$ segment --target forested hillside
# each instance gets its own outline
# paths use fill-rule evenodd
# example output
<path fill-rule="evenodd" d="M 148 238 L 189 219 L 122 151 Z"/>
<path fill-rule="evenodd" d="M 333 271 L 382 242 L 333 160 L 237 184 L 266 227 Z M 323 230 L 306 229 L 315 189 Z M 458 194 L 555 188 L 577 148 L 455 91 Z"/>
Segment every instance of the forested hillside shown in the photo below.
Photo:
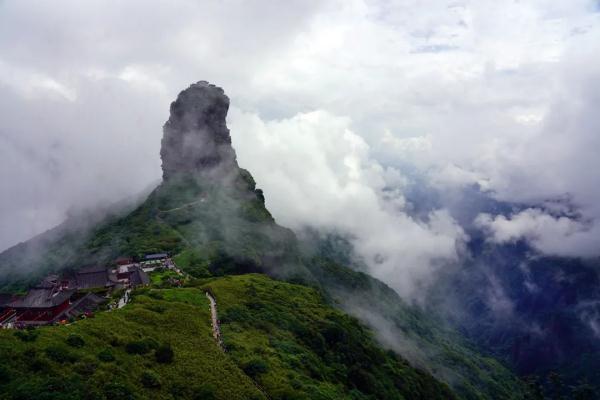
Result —
<path fill-rule="evenodd" d="M 138 257 L 151 252 L 169 252 L 175 264 L 194 279 L 188 288 L 134 290 L 135 302 L 122 310 L 99 314 L 96 318 L 66 327 L 49 327 L 18 335 L 5 332 L 4 359 L 12 360 L 2 372 L 10 379 L 5 393 L 39 393 L 56 386 L 58 392 L 91 393 L 108 397 L 112 389 L 145 396 L 154 392 L 157 398 L 169 398 L 177 390 L 192 399 L 196 391 L 214 391 L 216 398 L 259 398 L 266 393 L 272 398 L 349 398 L 408 399 L 453 398 L 449 390 L 462 399 L 519 399 L 525 397 L 524 385 L 507 369 L 492 358 L 483 357 L 458 334 L 406 303 L 382 282 L 346 267 L 333 253 L 308 251 L 315 244 L 300 242 L 292 231 L 278 225 L 265 207 L 263 194 L 248 171 L 238 168 L 224 121 L 228 102 L 221 89 L 201 82 L 184 91 L 171 107 L 171 117 L 165 126 L 163 165 L 168 164 L 163 182 L 134 211 L 110 214 L 99 222 L 75 230 L 64 228 L 0 254 L 0 270 L 12 272 L 3 275 L 3 288 L 22 289 L 50 272 L 60 273 L 90 264 L 109 264 L 119 256 Z M 203 294 L 204 289 L 214 292 L 222 319 L 226 353 L 221 354 L 210 336 L 208 304 Z M 172 345 L 175 355 L 173 365 L 154 364 L 152 358 L 156 347 Z M 185 134 L 197 141 L 196 132 L 216 153 L 195 152 L 182 145 Z M 71 333 L 81 336 L 83 345 L 69 348 L 67 341 Z M 142 341 L 143 355 L 131 355 L 131 341 Z M 210 385 L 225 373 L 233 385 Z M 117 362 L 97 358 L 102 348 Z M 220 132 L 213 138 L 204 136 L 213 130 Z"/>
<path fill-rule="evenodd" d="M 145 398 L 168 399 L 341 399 L 448 399 L 453 398 L 450 389 L 426 373 L 415 369 L 395 354 L 381 350 L 370 335 L 357 321 L 326 305 L 315 290 L 275 281 L 262 275 L 244 275 L 195 281 L 186 288 L 150 288 L 137 291 L 132 303 L 123 309 L 99 313 L 93 318 L 76 322 L 68 326 L 47 327 L 29 331 L 0 330 L 0 356 L 4 363 L 0 367 L 0 399 L 141 399 Z M 222 351 L 213 340 L 206 290 L 212 292 L 218 301 L 226 352 Z"/>

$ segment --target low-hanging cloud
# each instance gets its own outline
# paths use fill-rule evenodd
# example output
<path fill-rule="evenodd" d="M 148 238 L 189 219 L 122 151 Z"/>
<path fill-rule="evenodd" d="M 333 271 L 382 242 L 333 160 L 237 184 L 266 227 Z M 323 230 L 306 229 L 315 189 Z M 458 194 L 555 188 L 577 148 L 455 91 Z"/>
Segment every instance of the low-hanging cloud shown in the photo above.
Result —
<path fill-rule="evenodd" d="M 600 244 L 600 231 L 595 221 L 586 223 L 564 216 L 553 216 L 540 209 L 530 208 L 507 217 L 503 215 L 493 216 L 489 214 L 480 214 L 475 221 L 477 225 L 490 233 L 490 240 L 501 244 L 515 242 L 522 239 L 526 240 L 535 248 L 545 254 L 575 257 L 579 256 L 592 257 L 596 255 Z"/>
<path fill-rule="evenodd" d="M 236 147 L 253 149 L 239 154 L 240 163 L 251 170 L 267 195 L 267 205 L 280 223 L 298 229 L 308 226 L 324 231 L 336 231 L 352 238 L 355 249 L 369 267 L 372 274 L 386 281 L 404 296 L 412 296 L 419 291 L 421 284 L 427 284 L 442 261 L 456 260 L 462 244 L 466 238 L 465 234 L 444 209 L 432 211 L 424 221 L 414 220 L 404 210 L 406 203 L 400 190 L 387 190 L 401 185 L 402 177 L 398 170 L 383 167 L 371 157 L 369 146 L 360 136 L 350 130 L 350 119 L 319 111 L 299 114 L 289 119 L 264 122 L 256 115 L 233 110 L 230 118 L 233 141 Z"/>
<path fill-rule="evenodd" d="M 283 224 L 352 232 L 357 250 L 368 260 L 375 274 L 405 294 L 414 290 L 414 282 L 423 281 L 445 261 L 455 259 L 466 236 L 441 204 L 422 218 L 411 217 L 404 189 L 412 180 L 406 170 L 416 171 L 441 191 L 476 184 L 496 199 L 526 204 L 529 208 L 549 211 L 548 202 L 569 198 L 569 214 L 490 216 L 487 221 L 491 240 L 510 223 L 541 252 L 576 255 L 598 255 L 600 179 L 598 120 L 600 12 L 596 0 L 515 2 L 435 0 L 425 1 L 290 1 L 277 5 L 269 1 L 248 3 L 239 1 L 205 2 L 177 1 L 132 1 L 128 3 L 0 1 L 0 228 L 0 248 L 6 248 L 60 222 L 69 210 L 115 200 L 134 193 L 160 178 L 159 145 L 170 102 L 187 85 L 203 78 L 224 88 L 234 106 L 229 121 L 241 165 L 250 169 L 264 189 L 269 207 Z"/>

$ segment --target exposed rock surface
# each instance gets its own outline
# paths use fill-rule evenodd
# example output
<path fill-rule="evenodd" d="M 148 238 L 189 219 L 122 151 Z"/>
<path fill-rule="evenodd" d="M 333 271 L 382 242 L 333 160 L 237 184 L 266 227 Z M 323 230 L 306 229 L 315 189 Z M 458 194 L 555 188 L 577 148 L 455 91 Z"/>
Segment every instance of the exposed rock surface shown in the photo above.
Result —
<path fill-rule="evenodd" d="M 163 179 L 167 180 L 177 175 L 183 174 L 224 171 L 228 171 L 237 166 L 235 151 L 232 149 L 229 130 L 226 125 L 226 117 L 229 106 L 229 99 L 225 94 L 223 89 L 204 81 L 200 81 L 181 92 L 170 107 L 170 116 L 163 128 L 163 138 L 161 144 L 161 154 L 163 174 Z"/>

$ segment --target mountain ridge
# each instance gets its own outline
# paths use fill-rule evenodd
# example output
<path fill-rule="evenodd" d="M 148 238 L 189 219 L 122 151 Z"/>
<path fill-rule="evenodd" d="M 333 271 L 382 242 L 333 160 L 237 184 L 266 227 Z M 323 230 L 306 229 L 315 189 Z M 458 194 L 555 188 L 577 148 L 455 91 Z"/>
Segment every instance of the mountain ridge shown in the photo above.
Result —
<path fill-rule="evenodd" d="M 75 231 L 76 245 L 69 243 L 70 237 L 60 237 L 48 245 L 49 250 L 39 257 L 43 259 L 54 253 L 56 261 L 60 261 L 63 248 L 70 250 L 64 263 L 55 262 L 43 272 L 60 272 L 67 268 L 77 268 L 86 263 L 108 263 L 122 255 L 137 256 L 153 252 L 170 252 L 179 267 L 198 280 L 252 273 L 263 273 L 272 277 L 316 288 L 333 305 L 352 313 L 346 297 L 371 299 L 369 312 L 392 322 L 395 330 L 424 348 L 423 366 L 438 379 L 449 384 L 464 399 L 489 398 L 522 398 L 524 391 L 522 384 L 500 364 L 484 359 L 458 336 L 448 336 L 422 313 L 409 307 L 383 283 L 334 262 L 325 254 L 309 255 L 304 252 L 294 232 L 277 224 L 265 206 L 263 192 L 258 188 L 251 174 L 238 166 L 225 120 L 229 100 L 221 89 L 202 81 L 183 91 L 171 106 L 171 115 L 164 128 L 162 157 L 164 180 L 145 200 L 129 213 L 112 215 L 84 234 Z M 207 148 L 217 152 L 206 154 L 202 143 L 209 135 Z M 7 257 L 5 252 L 0 254 L 0 267 L 4 267 Z M 209 134 L 212 129 L 218 130 L 215 140 Z M 190 153 L 183 152 L 184 144 L 189 144 Z M 386 299 L 380 304 L 373 300 Z"/>

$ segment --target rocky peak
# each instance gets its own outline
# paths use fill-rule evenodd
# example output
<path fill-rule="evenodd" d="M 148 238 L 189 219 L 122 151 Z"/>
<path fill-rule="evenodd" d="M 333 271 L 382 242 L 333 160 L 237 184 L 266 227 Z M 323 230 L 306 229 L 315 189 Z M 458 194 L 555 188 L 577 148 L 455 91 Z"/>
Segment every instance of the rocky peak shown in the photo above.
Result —
<path fill-rule="evenodd" d="M 237 166 L 235 151 L 232 149 L 229 130 L 226 125 L 226 117 L 229 106 L 229 99 L 225 94 L 223 89 L 204 81 L 199 81 L 181 92 L 170 107 L 170 116 L 163 128 L 163 138 L 161 144 L 161 154 L 163 174 L 163 179 L 167 180 L 177 175 L 210 172 L 217 170 L 223 170 L 228 171 Z"/>

